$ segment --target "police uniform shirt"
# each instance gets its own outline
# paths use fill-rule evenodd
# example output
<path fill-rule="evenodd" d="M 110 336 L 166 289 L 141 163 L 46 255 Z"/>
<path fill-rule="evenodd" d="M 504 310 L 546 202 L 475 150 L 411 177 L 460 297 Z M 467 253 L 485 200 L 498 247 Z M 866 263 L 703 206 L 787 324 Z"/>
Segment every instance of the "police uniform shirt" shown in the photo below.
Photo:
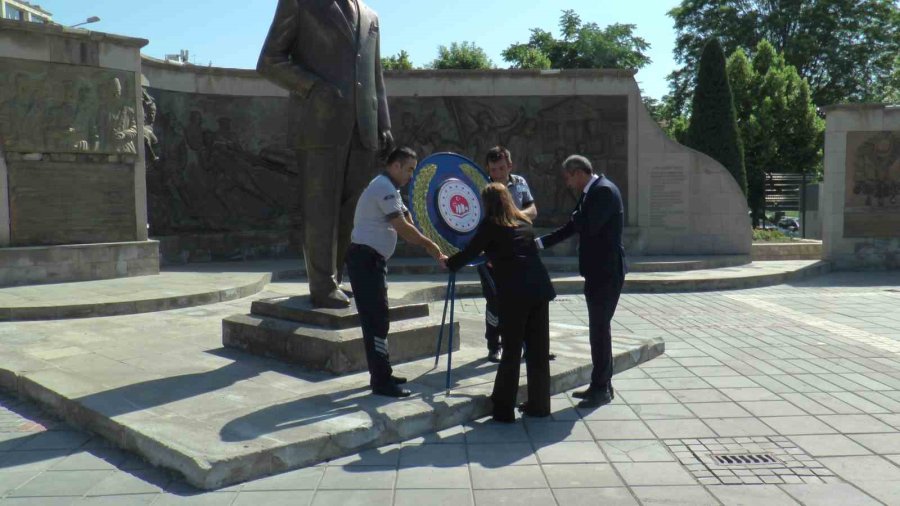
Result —
<path fill-rule="evenodd" d="M 534 199 L 527 183 L 524 177 L 514 174 L 510 174 L 507 184 L 507 188 L 510 193 L 517 208 L 521 210 L 533 203 Z"/>
<path fill-rule="evenodd" d="M 400 191 L 386 174 L 381 174 L 373 179 L 361 195 L 357 204 L 354 217 L 354 227 L 351 234 L 351 242 L 368 246 L 374 249 L 386 259 L 390 258 L 395 251 L 397 240 L 397 233 L 389 221 L 404 214 L 408 211 L 402 200 Z"/>

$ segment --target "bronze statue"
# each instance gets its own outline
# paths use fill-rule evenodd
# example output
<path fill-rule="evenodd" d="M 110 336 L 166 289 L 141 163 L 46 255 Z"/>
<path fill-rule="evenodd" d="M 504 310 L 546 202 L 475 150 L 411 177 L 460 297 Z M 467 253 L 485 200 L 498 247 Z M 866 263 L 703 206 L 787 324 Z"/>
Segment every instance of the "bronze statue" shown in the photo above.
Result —
<path fill-rule="evenodd" d="M 356 201 L 365 186 L 374 175 L 376 151 L 389 149 L 393 143 L 388 108 L 381 67 L 379 25 L 376 13 L 359 0 L 279 0 L 273 22 L 262 50 L 257 68 L 261 75 L 289 91 L 293 137 L 302 184 L 301 196 L 304 221 L 304 253 L 312 303 L 318 307 L 341 308 L 349 305 L 349 298 L 339 287 L 341 266 L 349 243 Z"/>

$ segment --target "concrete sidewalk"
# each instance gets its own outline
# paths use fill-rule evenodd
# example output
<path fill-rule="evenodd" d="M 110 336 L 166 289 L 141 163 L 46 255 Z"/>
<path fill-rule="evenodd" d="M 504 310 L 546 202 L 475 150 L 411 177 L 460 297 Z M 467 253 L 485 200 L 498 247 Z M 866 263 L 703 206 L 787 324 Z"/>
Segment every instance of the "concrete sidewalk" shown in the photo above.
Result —
<path fill-rule="evenodd" d="M 625 294 L 616 317 L 614 332 L 660 337 L 666 341 L 666 355 L 616 377 L 617 398 L 613 405 L 590 412 L 578 412 L 567 394 L 554 397 L 554 419 L 501 426 L 481 420 L 343 459 L 213 492 L 199 493 L 169 475 L 148 468 L 124 453 L 106 448 L 97 439 L 52 422 L 46 431 L 29 420 L 44 421 L 27 407 L 8 398 L 2 402 L 13 410 L 0 417 L 0 491 L 5 491 L 1 504 L 398 504 L 653 504 L 900 504 L 900 312 L 900 275 L 893 273 L 836 273 L 802 282 L 752 290 L 682 294 Z M 552 304 L 552 320 L 557 329 L 585 327 L 586 319 L 583 297 L 565 295 Z M 777 465 L 719 467 L 705 459 L 710 455 L 743 452 L 775 455 Z M 475 326 L 481 316 L 481 301 L 461 300 L 459 310 Z M 5 346 L 34 346 L 20 331 L 0 333 Z M 76 322 L 59 322 L 59 330 Z"/>

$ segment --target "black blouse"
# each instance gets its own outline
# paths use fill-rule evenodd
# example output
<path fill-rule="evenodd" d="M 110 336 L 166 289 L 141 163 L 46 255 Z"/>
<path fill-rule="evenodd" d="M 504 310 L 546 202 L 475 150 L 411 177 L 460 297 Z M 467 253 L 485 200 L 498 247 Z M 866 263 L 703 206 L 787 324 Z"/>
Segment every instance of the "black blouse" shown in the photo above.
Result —
<path fill-rule="evenodd" d="M 454 271 L 458 270 L 484 252 L 493 267 L 493 275 L 498 297 L 501 301 L 548 301 L 554 299 L 556 295 L 548 273 L 539 256 L 532 225 L 522 221 L 515 227 L 507 227 L 485 220 L 479 226 L 474 236 L 466 248 L 448 259 L 448 268 Z"/>

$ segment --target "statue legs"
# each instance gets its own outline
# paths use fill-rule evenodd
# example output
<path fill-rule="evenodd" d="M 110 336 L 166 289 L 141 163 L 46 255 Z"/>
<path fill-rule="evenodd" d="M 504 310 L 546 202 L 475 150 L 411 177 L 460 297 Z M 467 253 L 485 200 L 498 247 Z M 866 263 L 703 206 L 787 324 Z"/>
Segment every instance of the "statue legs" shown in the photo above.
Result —
<path fill-rule="evenodd" d="M 307 276 L 313 305 L 317 307 L 340 308 L 349 306 L 349 298 L 338 288 L 344 256 L 349 245 L 356 203 L 360 194 L 375 173 L 375 151 L 363 147 L 355 130 L 352 138 L 346 146 L 303 149 L 297 151 L 298 168 L 303 180 L 301 195 L 304 224 L 303 245 Z"/>

